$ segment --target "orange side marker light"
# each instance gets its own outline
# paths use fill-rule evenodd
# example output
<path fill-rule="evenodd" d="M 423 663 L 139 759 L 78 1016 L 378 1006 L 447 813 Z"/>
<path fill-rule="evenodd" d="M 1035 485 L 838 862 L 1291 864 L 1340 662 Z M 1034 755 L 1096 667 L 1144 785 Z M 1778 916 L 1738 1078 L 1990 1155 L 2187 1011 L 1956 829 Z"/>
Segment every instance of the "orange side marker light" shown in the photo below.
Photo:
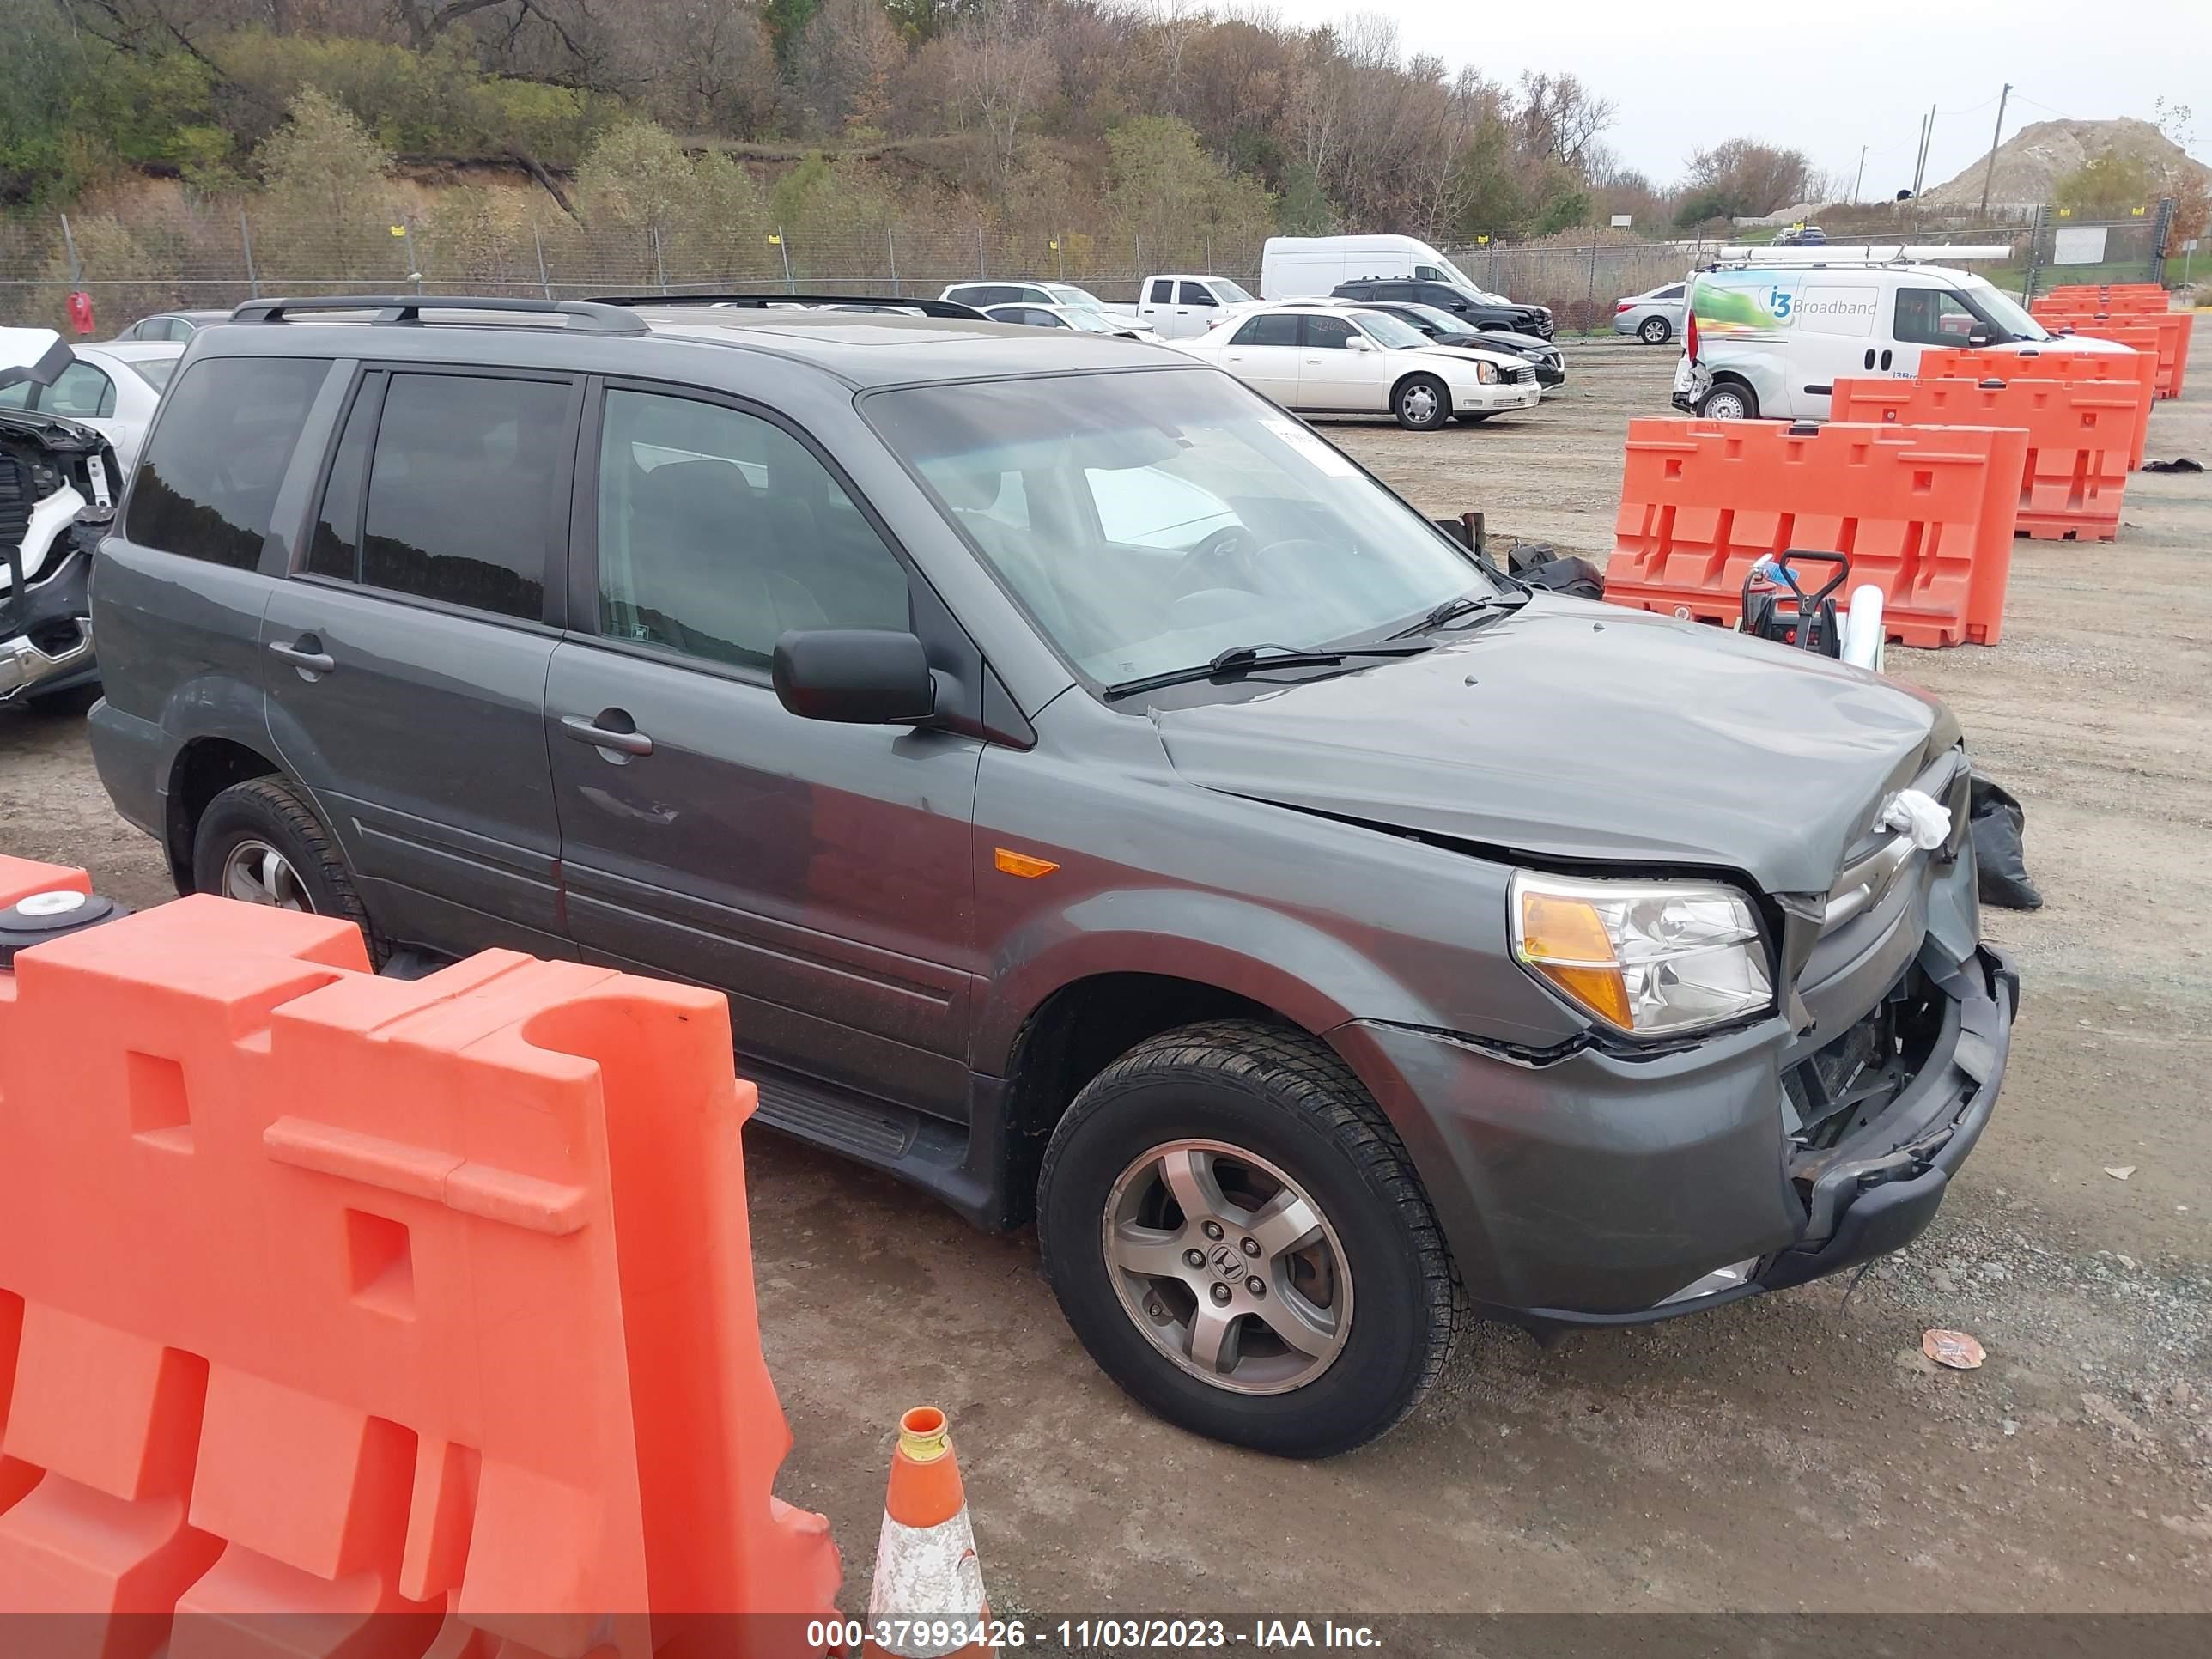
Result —
<path fill-rule="evenodd" d="M 1026 878 L 1036 878 L 1051 874 L 1060 867 L 1058 863 L 1001 847 L 994 849 L 994 866 L 999 872 Z"/>

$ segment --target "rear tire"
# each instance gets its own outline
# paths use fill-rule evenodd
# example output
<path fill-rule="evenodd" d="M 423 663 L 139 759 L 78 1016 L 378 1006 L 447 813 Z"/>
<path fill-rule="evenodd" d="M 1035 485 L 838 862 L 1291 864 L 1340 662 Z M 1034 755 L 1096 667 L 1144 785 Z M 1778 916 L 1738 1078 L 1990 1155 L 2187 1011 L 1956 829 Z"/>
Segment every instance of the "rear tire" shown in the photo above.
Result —
<path fill-rule="evenodd" d="M 1673 330 L 1667 318 L 1655 315 L 1646 319 L 1638 329 L 1639 337 L 1646 344 L 1662 345 L 1671 340 Z"/>
<path fill-rule="evenodd" d="M 1699 417 L 1716 420 L 1754 420 L 1759 417 L 1757 399 L 1748 386 L 1735 381 L 1724 381 L 1712 386 L 1698 404 L 1697 411 Z"/>
<path fill-rule="evenodd" d="M 362 930 L 372 964 L 380 966 L 389 953 L 389 945 L 375 928 L 339 850 L 300 789 L 279 778 L 264 776 L 234 785 L 215 796 L 194 830 L 191 855 L 194 891 L 350 921 Z"/>
<path fill-rule="evenodd" d="M 1200 1435 L 1282 1456 L 1319 1457 L 1351 1450 L 1402 1420 L 1443 1373 L 1465 1314 L 1455 1273 L 1433 1212 L 1398 1136 L 1347 1066 L 1316 1037 L 1256 1022 L 1224 1020 L 1184 1027 L 1147 1040 L 1115 1061 L 1082 1090 L 1052 1134 L 1040 1173 L 1038 1223 L 1045 1268 L 1072 1328 L 1105 1372 L 1153 1413 Z"/>
<path fill-rule="evenodd" d="M 1431 374 L 1413 374 L 1399 383 L 1392 393 L 1392 410 L 1400 425 L 1410 430 L 1431 431 L 1445 424 L 1453 416 L 1449 394 L 1443 381 Z"/>

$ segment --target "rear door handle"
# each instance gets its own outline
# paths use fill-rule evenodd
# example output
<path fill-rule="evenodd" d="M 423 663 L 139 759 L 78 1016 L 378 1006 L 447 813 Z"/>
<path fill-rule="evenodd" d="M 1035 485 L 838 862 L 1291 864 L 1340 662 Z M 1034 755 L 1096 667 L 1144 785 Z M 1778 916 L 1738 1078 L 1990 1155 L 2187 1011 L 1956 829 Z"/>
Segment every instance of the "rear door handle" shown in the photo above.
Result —
<path fill-rule="evenodd" d="M 614 730 L 598 725 L 590 718 L 573 714 L 562 717 L 561 723 L 566 734 L 572 739 L 601 749 L 614 750 L 625 755 L 642 757 L 653 754 L 654 745 L 649 736 L 639 732 Z"/>
<path fill-rule="evenodd" d="M 268 647 L 271 653 L 303 671 L 320 674 L 332 672 L 337 665 L 332 657 L 317 648 L 320 642 L 312 634 L 292 644 L 271 641 Z"/>

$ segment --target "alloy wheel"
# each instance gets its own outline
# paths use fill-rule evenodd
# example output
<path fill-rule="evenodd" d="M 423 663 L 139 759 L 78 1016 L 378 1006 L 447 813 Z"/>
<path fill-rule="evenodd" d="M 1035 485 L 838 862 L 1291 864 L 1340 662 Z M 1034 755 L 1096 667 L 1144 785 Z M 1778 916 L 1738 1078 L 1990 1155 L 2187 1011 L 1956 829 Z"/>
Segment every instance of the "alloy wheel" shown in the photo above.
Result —
<path fill-rule="evenodd" d="M 314 907 L 295 869 L 280 851 L 264 841 L 248 839 L 241 842 L 225 857 L 220 888 L 224 896 L 240 902 L 293 911 L 313 912 Z"/>
<path fill-rule="evenodd" d="M 1123 1310 L 1152 1344 L 1182 1370 L 1212 1386 L 1248 1395 L 1285 1393 L 1316 1380 L 1334 1363 L 1348 1337 L 1353 1310 L 1353 1286 L 1340 1242 L 1332 1224 L 1310 1194 L 1278 1166 L 1249 1151 L 1219 1141 L 1186 1139 L 1155 1146 L 1128 1164 L 1109 1193 L 1103 1218 L 1103 1252 Z"/>

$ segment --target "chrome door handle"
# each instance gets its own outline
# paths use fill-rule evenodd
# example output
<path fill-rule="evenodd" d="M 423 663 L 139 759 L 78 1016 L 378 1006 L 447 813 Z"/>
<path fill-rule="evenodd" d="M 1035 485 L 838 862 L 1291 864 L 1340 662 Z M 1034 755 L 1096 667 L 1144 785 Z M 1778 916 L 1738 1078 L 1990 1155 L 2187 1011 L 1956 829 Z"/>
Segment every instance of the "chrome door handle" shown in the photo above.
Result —
<path fill-rule="evenodd" d="M 318 650 L 305 649 L 297 644 L 288 644 L 279 641 L 270 641 L 268 647 L 271 653 L 302 670 L 316 673 L 328 673 L 333 672 L 337 665 L 331 656 Z"/>
<path fill-rule="evenodd" d="M 616 731 L 599 726 L 590 718 L 579 715 L 566 715 L 560 720 L 567 737 L 600 749 L 611 750 L 626 755 L 641 757 L 652 755 L 654 745 L 649 736 L 641 732 Z"/>

